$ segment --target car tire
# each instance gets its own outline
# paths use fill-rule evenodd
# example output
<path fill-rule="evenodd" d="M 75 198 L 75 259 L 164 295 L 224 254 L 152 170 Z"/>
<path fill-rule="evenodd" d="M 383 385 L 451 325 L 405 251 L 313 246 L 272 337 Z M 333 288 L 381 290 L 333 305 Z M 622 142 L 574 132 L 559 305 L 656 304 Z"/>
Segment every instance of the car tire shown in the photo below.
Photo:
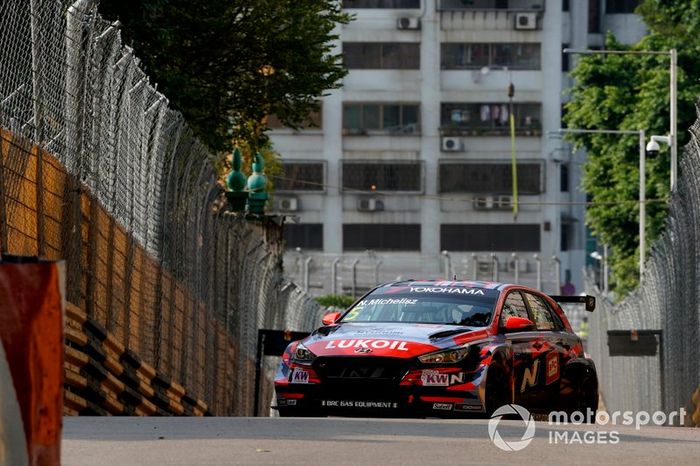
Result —
<path fill-rule="evenodd" d="M 569 416 L 577 411 L 584 415 L 585 422 L 595 422 L 595 416 L 597 411 L 599 398 L 598 389 L 598 383 L 595 374 L 587 370 L 579 373 L 569 381 L 571 394 L 565 410 Z"/>
<path fill-rule="evenodd" d="M 488 370 L 485 392 L 485 409 L 486 415 L 490 417 L 497 409 L 504 405 L 510 404 L 512 400 L 510 385 L 508 378 L 502 370 L 492 366 Z"/>

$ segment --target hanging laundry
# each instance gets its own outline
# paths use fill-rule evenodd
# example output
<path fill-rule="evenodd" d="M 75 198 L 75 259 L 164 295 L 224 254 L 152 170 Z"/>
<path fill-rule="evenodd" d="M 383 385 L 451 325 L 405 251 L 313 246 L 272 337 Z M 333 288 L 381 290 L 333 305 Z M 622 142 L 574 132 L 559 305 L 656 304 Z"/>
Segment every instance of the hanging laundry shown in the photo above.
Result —
<path fill-rule="evenodd" d="M 509 119 L 509 108 L 508 104 L 504 104 L 501 106 L 500 123 L 503 125 L 507 124 L 507 123 Z"/>
<path fill-rule="evenodd" d="M 480 114 L 480 118 L 482 122 L 485 122 L 490 120 L 490 105 L 486 104 L 481 105 Z"/>

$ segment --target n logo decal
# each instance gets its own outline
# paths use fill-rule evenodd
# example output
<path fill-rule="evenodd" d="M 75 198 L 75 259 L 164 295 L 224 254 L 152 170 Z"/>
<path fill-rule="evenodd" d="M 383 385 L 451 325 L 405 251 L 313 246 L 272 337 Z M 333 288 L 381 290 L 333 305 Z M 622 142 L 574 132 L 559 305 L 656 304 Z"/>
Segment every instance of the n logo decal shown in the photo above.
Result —
<path fill-rule="evenodd" d="M 536 359 L 530 368 L 526 368 L 524 372 L 523 378 L 520 389 L 520 393 L 524 393 L 527 388 L 535 386 L 537 383 L 537 378 L 539 370 L 539 359 Z"/>

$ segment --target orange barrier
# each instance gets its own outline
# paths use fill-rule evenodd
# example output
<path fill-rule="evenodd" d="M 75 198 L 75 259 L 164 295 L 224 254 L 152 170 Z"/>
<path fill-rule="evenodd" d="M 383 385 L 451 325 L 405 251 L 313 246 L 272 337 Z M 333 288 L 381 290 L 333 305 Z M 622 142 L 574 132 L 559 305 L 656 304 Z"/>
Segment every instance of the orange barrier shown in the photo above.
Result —
<path fill-rule="evenodd" d="M 54 465 L 59 464 L 62 417 L 63 369 L 63 311 L 60 281 L 61 267 L 55 263 L 0 263 L 0 340 L 4 348 L 21 412 L 28 453 L 29 465 L 34 466 Z"/>

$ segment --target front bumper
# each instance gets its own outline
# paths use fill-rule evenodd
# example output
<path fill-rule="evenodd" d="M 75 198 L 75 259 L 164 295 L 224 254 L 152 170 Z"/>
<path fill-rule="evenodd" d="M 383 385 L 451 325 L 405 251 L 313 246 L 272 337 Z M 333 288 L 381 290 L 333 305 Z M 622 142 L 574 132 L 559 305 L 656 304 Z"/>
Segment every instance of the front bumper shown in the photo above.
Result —
<path fill-rule="evenodd" d="M 417 367 L 409 361 L 392 359 L 346 358 L 320 358 L 311 366 L 302 366 L 283 362 L 274 381 L 278 407 L 301 411 L 349 415 L 394 416 L 416 415 L 421 416 L 466 416 L 485 412 L 482 384 L 486 370 L 485 366 L 479 365 L 475 368 L 450 366 L 440 367 Z"/>

